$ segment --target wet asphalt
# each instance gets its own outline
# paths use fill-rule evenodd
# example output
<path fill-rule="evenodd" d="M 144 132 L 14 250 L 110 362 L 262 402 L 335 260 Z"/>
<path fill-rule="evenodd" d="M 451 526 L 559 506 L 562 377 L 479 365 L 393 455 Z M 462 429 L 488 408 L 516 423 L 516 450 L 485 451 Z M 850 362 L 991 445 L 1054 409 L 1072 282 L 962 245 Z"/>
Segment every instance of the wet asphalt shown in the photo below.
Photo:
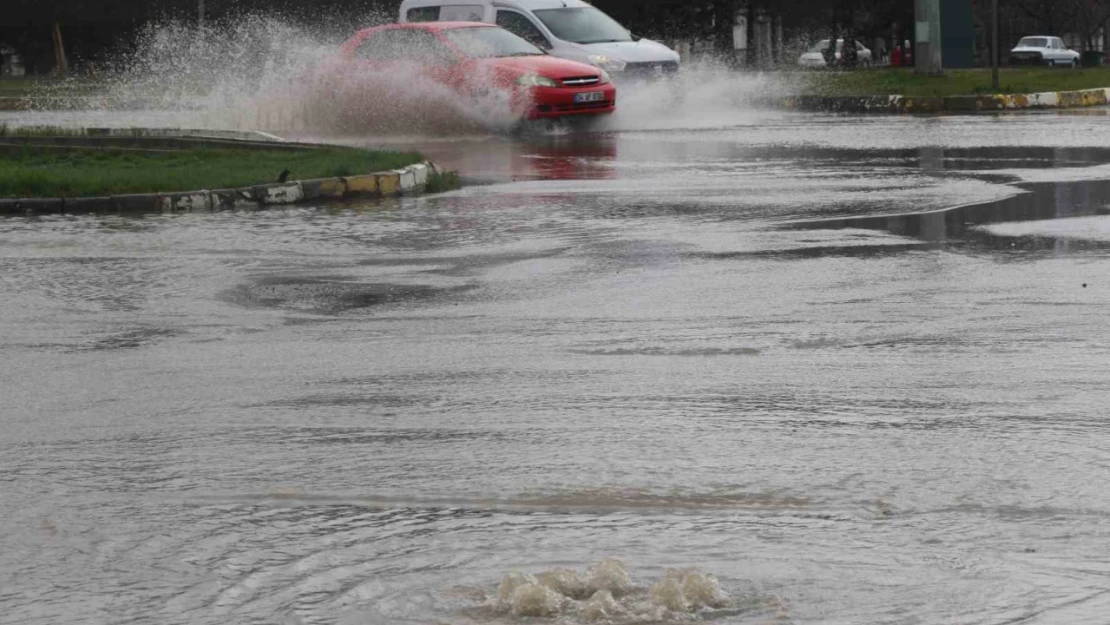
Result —
<path fill-rule="evenodd" d="M 69 217 L 0 220 L 0 367 L 4 372 L 0 440 L 0 623 L 516 623 L 527 619 L 495 596 L 507 573 L 584 568 L 605 555 L 625 561 L 635 587 L 612 622 L 843 623 L 1098 623 L 1105 618 L 1110 469 L 1106 417 L 1110 288 L 1110 148 L 1106 148 L 1106 110 L 1084 112 L 938 117 L 817 116 L 752 111 L 645 125 L 622 119 L 589 133 L 557 131 L 524 136 L 326 137 L 332 141 L 376 147 L 415 146 L 473 183 L 444 195 L 261 211 L 140 217 Z M 725 606 L 661 612 L 648 589 L 671 568 L 694 566 L 717 577 L 730 599 Z M 549 622 L 582 622 L 583 606 L 569 600 Z"/>

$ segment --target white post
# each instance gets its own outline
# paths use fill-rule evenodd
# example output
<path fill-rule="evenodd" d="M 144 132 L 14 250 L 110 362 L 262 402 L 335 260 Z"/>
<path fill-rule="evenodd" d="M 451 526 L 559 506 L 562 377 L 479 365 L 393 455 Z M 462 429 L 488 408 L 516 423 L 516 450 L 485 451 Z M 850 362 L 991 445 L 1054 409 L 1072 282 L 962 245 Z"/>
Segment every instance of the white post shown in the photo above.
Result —
<path fill-rule="evenodd" d="M 916 49 L 914 55 L 916 72 L 920 74 L 939 75 L 943 73 L 941 21 L 939 0 L 915 0 L 915 31 Z"/>

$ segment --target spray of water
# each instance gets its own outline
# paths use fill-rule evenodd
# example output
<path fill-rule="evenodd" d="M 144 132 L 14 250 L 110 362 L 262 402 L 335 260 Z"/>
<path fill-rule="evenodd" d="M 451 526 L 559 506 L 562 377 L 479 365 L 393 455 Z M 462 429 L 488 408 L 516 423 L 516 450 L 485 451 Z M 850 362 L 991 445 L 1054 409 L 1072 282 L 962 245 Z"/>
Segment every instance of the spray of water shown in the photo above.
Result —
<path fill-rule="evenodd" d="M 41 95 L 70 98 L 69 108 L 89 110 L 157 111 L 181 127 L 264 130 L 331 136 L 368 135 L 438 135 L 509 130 L 517 121 L 506 95 L 495 89 L 475 97 L 462 97 L 452 89 L 416 72 L 353 70 L 337 61 L 338 46 L 361 27 L 391 21 L 392 16 L 368 15 L 355 22 L 310 29 L 290 20 L 258 15 L 239 15 L 198 29 L 195 24 L 172 21 L 148 24 L 130 48 L 115 55 L 99 66 L 98 90 L 57 89 Z M 785 89 L 769 75 L 739 74 L 708 64 L 685 68 L 678 78 L 662 82 L 619 82 L 618 113 L 588 128 L 605 130 L 643 130 L 718 127 L 745 123 L 751 117 L 754 101 Z"/>
<path fill-rule="evenodd" d="M 563 622 L 598 623 L 661 622 L 711 617 L 723 610 L 736 608 L 735 603 L 722 589 L 717 579 L 696 569 L 668 570 L 664 579 L 646 587 L 635 585 L 624 563 L 614 558 L 606 558 L 588 568 L 584 575 L 569 569 L 555 569 L 534 575 L 515 571 L 503 578 L 495 594 L 485 601 L 482 608 L 491 615 L 512 618 L 542 617 L 559 619 Z"/>
<path fill-rule="evenodd" d="M 661 81 L 628 82 L 619 85 L 618 112 L 605 122 L 603 128 L 611 131 L 708 129 L 750 124 L 764 117 L 768 102 L 794 92 L 796 86 L 781 75 L 768 72 L 738 72 L 711 60 L 686 65 L 676 77 Z"/>

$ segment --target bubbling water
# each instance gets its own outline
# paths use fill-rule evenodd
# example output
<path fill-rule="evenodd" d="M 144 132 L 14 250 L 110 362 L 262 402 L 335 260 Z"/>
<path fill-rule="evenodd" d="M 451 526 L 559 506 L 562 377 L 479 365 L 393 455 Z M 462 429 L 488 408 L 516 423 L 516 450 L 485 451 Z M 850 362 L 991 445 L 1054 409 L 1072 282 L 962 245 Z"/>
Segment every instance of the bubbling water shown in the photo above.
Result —
<path fill-rule="evenodd" d="M 565 622 L 589 623 L 604 622 L 657 622 L 698 619 L 712 616 L 715 612 L 734 606 L 716 578 L 695 569 L 668 570 L 664 579 L 645 587 L 635 585 L 625 564 L 616 558 L 606 558 L 588 568 L 584 576 L 571 569 L 559 568 L 534 575 L 515 571 L 502 579 L 494 596 L 486 601 L 485 607 L 502 616 L 522 618 L 534 617 L 557 618 Z"/>

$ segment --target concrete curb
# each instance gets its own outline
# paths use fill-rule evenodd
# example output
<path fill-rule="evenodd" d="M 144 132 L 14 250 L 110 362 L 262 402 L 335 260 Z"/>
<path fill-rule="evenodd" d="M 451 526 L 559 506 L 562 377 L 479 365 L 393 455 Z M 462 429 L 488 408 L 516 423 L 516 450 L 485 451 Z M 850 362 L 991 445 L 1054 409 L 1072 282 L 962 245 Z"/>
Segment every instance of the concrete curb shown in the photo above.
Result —
<path fill-rule="evenodd" d="M 819 112 L 922 114 L 1035 109 L 1057 109 L 1090 107 L 1110 104 L 1110 88 L 1077 91 L 1053 92 L 1029 94 L 1001 94 L 974 96 L 927 97 L 893 95 L 889 96 L 850 96 L 846 97 L 794 96 L 784 98 L 777 103 L 778 107 L 793 110 Z"/>
<path fill-rule="evenodd" d="M 439 171 L 432 162 L 424 162 L 399 169 L 354 176 L 273 183 L 235 189 L 203 190 L 169 193 L 157 193 L 88 198 L 50 198 L 0 199 L 0 217 L 29 217 L 45 215 L 75 215 L 98 214 L 112 215 L 161 213 L 170 214 L 256 208 L 269 206 L 286 205 L 315 200 L 331 200 L 361 197 L 396 197 L 422 193 L 431 175 Z"/>

